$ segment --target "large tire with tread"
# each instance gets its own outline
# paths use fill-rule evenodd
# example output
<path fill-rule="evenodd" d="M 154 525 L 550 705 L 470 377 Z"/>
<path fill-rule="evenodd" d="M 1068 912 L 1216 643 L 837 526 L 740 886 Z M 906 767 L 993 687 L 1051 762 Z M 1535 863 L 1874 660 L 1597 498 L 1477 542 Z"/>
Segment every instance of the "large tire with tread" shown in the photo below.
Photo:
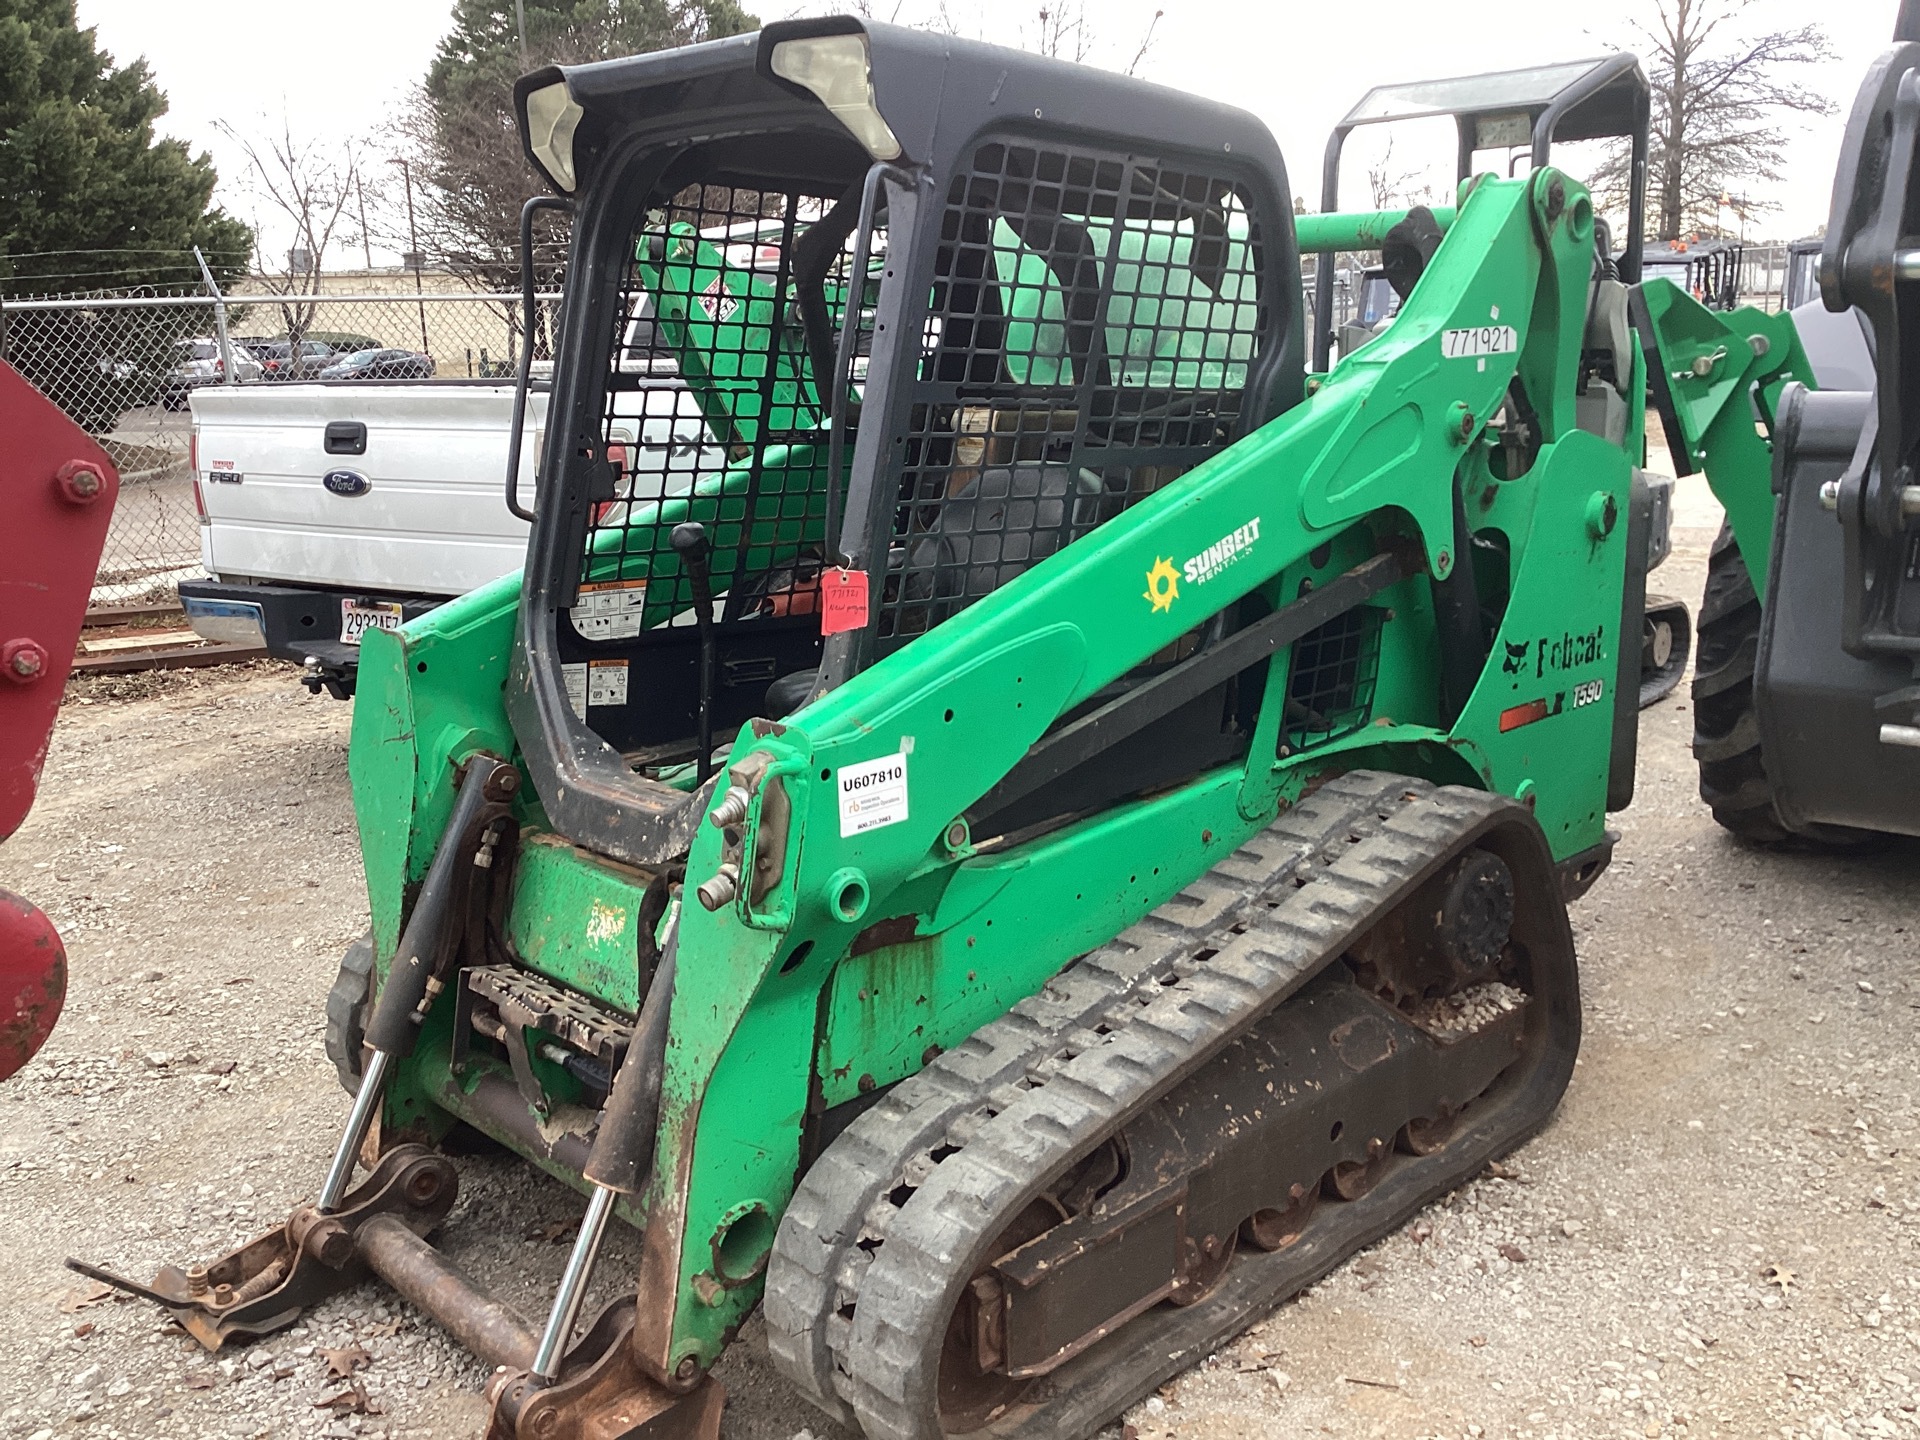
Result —
<path fill-rule="evenodd" d="M 1759 845 L 1854 849 L 1881 842 L 1876 833 L 1827 824 L 1790 829 L 1778 811 L 1764 757 L 1755 708 L 1754 683 L 1763 610 L 1730 525 L 1724 521 L 1710 553 L 1707 582 L 1697 625 L 1697 651 L 1692 688 L 1695 727 L 1692 747 L 1699 773 L 1699 791 L 1718 824 L 1743 840 Z"/>
<path fill-rule="evenodd" d="M 343 1086 L 351 1094 L 358 1094 L 362 1077 L 365 1023 L 370 1012 L 374 986 L 374 955 L 370 931 L 348 946 L 326 1001 L 325 1052 L 335 1067 Z"/>

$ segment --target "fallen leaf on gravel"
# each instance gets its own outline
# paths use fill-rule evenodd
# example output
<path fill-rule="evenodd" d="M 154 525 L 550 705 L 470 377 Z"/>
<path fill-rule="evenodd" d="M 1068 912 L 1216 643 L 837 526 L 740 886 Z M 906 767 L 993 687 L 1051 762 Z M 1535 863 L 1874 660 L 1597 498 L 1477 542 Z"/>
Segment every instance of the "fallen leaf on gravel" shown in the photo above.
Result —
<path fill-rule="evenodd" d="M 105 1301 L 116 1293 L 112 1287 L 103 1283 L 96 1282 L 87 1288 L 69 1291 L 60 1303 L 59 1308 L 64 1313 L 73 1313 L 79 1310 Z"/>
<path fill-rule="evenodd" d="M 333 1395 L 314 1402 L 313 1408 L 331 1409 L 336 1415 L 358 1414 L 365 1415 L 376 1415 L 382 1413 L 381 1406 L 371 1398 L 363 1385 L 356 1381 L 345 1389 Z"/>
<path fill-rule="evenodd" d="M 1485 1173 L 1492 1178 L 1504 1180 L 1517 1180 L 1519 1176 L 1518 1172 L 1495 1161 L 1488 1161 Z"/>
<path fill-rule="evenodd" d="M 94 1322 L 84 1322 L 73 1327 L 73 1335 L 77 1338 L 84 1339 L 94 1332 L 95 1328 Z"/>
<path fill-rule="evenodd" d="M 386 1323 L 374 1327 L 369 1333 L 371 1338 L 390 1338 L 399 1333 L 405 1323 L 403 1317 L 396 1316 Z"/>
<path fill-rule="evenodd" d="M 320 1347 L 318 1352 L 327 1364 L 329 1378 L 342 1378 L 350 1376 L 357 1369 L 371 1362 L 372 1357 L 366 1350 L 357 1344 L 341 1347 Z"/>
<path fill-rule="evenodd" d="M 1503 1243 L 1497 1247 L 1500 1255 L 1512 1263 L 1526 1263 L 1528 1258 L 1524 1252 L 1518 1247 L 1509 1243 Z"/>
<path fill-rule="evenodd" d="M 1760 1272 L 1763 1281 L 1777 1286 L 1783 1290 L 1792 1285 L 1795 1279 L 1794 1272 L 1786 1266 L 1769 1265 L 1762 1268 Z"/>
<path fill-rule="evenodd" d="M 1488 1343 L 1487 1338 L 1483 1335 L 1475 1335 L 1468 1338 L 1468 1344 L 1474 1348 L 1484 1348 Z"/>
<path fill-rule="evenodd" d="M 203 1371 L 188 1375 L 185 1382 L 188 1389 L 195 1390 L 209 1390 L 215 1387 L 218 1379 L 213 1371 Z"/>
<path fill-rule="evenodd" d="M 531 1226 L 523 1233 L 523 1238 L 530 1241 L 545 1241 L 551 1243 L 560 1243 L 573 1237 L 574 1228 L 564 1221 L 553 1221 Z"/>

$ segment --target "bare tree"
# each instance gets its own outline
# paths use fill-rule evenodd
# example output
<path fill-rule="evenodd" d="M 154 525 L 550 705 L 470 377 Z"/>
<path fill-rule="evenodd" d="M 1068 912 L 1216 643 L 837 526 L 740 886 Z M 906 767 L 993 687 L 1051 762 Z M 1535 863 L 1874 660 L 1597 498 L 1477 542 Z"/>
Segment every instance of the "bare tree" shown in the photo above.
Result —
<path fill-rule="evenodd" d="M 1393 155 L 1393 139 L 1389 137 L 1377 160 L 1367 167 L 1367 183 L 1373 207 L 1377 210 L 1404 208 L 1431 201 L 1431 186 L 1423 181 L 1424 171 L 1419 167 L 1404 170 L 1395 166 Z"/>
<path fill-rule="evenodd" d="M 1053 0 L 1050 4 L 1042 4 L 1037 11 L 1038 29 L 1031 42 L 1031 48 L 1041 55 L 1084 63 L 1094 47 L 1095 35 L 1087 17 L 1085 0 Z"/>
<path fill-rule="evenodd" d="M 284 297 L 278 308 L 295 356 L 316 312 L 322 266 L 337 232 L 347 240 L 351 202 L 359 198 L 360 141 L 348 141 L 332 152 L 313 141 L 297 138 L 284 115 L 278 133 L 257 142 L 227 121 L 216 122 L 216 127 L 242 150 L 249 167 L 245 185 L 258 198 L 273 206 L 290 222 L 292 243 L 283 255 L 257 254 L 259 278 L 269 293 Z"/>
<path fill-rule="evenodd" d="M 1165 14 L 1164 9 L 1156 9 L 1151 18 L 1133 57 L 1123 71 L 1125 75 L 1132 77 L 1137 75 L 1151 48 L 1156 34 L 1158 24 Z"/>
<path fill-rule="evenodd" d="M 1778 183 L 1785 177 L 1778 165 L 1789 136 L 1781 118 L 1792 115 L 1821 116 L 1833 113 L 1834 102 L 1807 89 L 1794 75 L 1832 55 L 1824 30 L 1815 24 L 1751 35 L 1739 23 L 1754 0 L 1653 0 L 1654 20 L 1634 26 L 1646 51 L 1652 88 L 1652 130 L 1647 184 L 1653 238 L 1667 240 L 1717 228 L 1719 212 L 1738 193 L 1748 215 L 1778 208 L 1772 201 L 1749 199 L 1755 187 Z M 1623 146 L 1594 178 L 1604 208 L 1623 214 L 1628 160 Z"/>
<path fill-rule="evenodd" d="M 1095 20 L 1099 7 L 1090 15 L 1087 0 L 1045 0 L 1035 8 L 1033 22 L 1019 25 L 1018 45 L 1030 52 L 1079 63 L 1101 63 L 1097 54 L 1103 46 L 1103 36 Z M 949 0 L 936 0 L 931 17 L 915 22 L 919 27 L 954 36 L 983 39 L 996 43 L 1008 43 L 1004 31 L 988 26 L 984 15 L 976 15 L 971 23 L 964 23 L 955 16 Z M 1165 10 L 1155 9 L 1131 57 L 1120 73 L 1137 76 L 1150 51 Z M 876 0 L 850 0 L 856 13 L 877 19 Z M 847 8 L 838 0 L 824 8 L 832 11 Z M 899 0 L 893 0 L 894 18 L 902 7 Z"/>

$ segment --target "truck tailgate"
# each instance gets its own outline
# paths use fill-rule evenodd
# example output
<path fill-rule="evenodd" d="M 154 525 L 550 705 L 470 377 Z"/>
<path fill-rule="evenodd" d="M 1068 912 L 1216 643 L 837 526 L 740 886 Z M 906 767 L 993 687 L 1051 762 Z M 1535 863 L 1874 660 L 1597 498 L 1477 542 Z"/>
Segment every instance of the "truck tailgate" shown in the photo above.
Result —
<path fill-rule="evenodd" d="M 198 477 L 207 523 L 203 536 L 203 562 L 214 575 L 447 596 L 463 593 L 518 567 L 524 556 L 528 528 L 504 507 L 503 482 L 513 394 L 511 385 L 428 384 L 204 387 L 192 394 Z M 530 395 L 521 469 L 521 494 L 530 496 L 546 396 Z M 364 453 L 328 453 L 325 437 L 329 421 L 364 425 Z"/>

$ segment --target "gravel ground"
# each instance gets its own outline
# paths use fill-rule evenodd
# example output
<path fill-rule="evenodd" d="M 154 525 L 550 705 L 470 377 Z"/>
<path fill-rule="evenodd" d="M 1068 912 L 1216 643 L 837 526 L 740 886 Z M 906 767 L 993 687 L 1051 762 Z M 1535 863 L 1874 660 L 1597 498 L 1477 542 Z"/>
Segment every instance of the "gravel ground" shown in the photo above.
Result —
<path fill-rule="evenodd" d="M 1719 832 L 1695 797 L 1685 691 L 1643 716 L 1638 802 L 1615 822 L 1625 835 L 1612 870 L 1576 909 L 1587 1026 L 1581 1065 L 1554 1123 L 1503 1166 L 1447 1198 L 1127 1416 L 1130 1437 L 1293 1437 L 1875 1436 L 1920 1431 L 1920 1198 L 1912 1179 L 1919 1140 L 1911 844 L 1848 861 L 1745 850 Z M 67 1014 L 44 1055 L 0 1090 L 0 1437 L 477 1435 L 483 1370 L 394 1297 L 369 1286 L 329 1302 L 263 1345 L 209 1357 L 140 1303 L 100 1297 L 58 1262 L 73 1253 L 144 1279 L 158 1264 L 213 1255 L 275 1221 L 315 1188 L 347 1103 L 322 1053 L 320 1003 L 340 952 L 367 923 L 344 766 L 349 707 L 307 698 L 286 667 L 74 683 L 33 817 L 0 854 L 0 882 L 42 903 L 67 935 L 74 975 Z M 582 1205 L 570 1192 L 497 1156 L 469 1156 L 444 1248 L 528 1315 L 541 1314 Z M 731 1440 L 840 1439 L 769 1372 L 753 1325 L 725 1363 Z M 1676 551 L 1655 587 L 1697 598 L 1713 515 L 1683 494 Z M 600 1269 L 609 1298 L 633 1272 L 634 1237 L 622 1231 Z"/>

